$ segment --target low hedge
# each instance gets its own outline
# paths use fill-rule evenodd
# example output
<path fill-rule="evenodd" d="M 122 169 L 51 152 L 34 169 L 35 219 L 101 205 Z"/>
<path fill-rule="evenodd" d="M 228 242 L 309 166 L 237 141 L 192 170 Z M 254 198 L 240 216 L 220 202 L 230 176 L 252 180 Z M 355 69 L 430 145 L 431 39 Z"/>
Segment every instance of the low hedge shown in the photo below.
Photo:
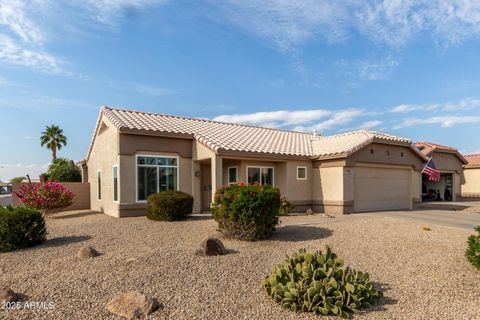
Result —
<path fill-rule="evenodd" d="M 478 232 L 477 233 L 476 235 L 471 235 L 468 239 L 468 247 L 466 253 L 466 255 L 469 261 L 476 267 L 480 269 L 480 226 L 478 226 L 474 229 Z"/>
<path fill-rule="evenodd" d="M 237 185 L 233 185 L 221 188 L 216 192 L 212 209 L 212 213 L 214 218 L 218 224 L 220 231 L 226 236 L 244 240 L 248 240 L 253 241 L 267 238 L 271 235 L 279 221 L 279 210 L 281 206 L 281 197 L 279 189 L 266 185 Z"/>
<path fill-rule="evenodd" d="M 163 192 L 157 193 L 150 195 L 147 199 L 148 204 L 147 209 L 147 218 L 160 221 L 171 221 L 184 220 L 192 213 L 193 207 L 193 197 L 189 194 L 178 191 L 165 191 Z"/>
<path fill-rule="evenodd" d="M 0 252 L 6 252 L 15 250 L 34 246 L 43 243 L 46 239 L 47 232 L 44 218 L 40 212 L 34 209 L 19 207 L 15 208 L 9 207 L 4 208 L 0 207 Z"/>

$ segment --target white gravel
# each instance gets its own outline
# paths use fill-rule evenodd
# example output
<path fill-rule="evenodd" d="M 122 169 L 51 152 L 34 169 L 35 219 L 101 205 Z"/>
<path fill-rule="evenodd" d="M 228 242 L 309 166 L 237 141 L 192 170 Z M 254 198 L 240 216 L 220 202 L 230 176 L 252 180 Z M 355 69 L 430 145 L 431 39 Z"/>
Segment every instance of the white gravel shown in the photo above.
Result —
<path fill-rule="evenodd" d="M 24 295 L 24 302 L 54 302 L 54 308 L 50 310 L 0 310 L 0 319 L 120 319 L 105 310 L 106 303 L 115 295 L 130 291 L 138 291 L 157 300 L 164 305 L 163 309 L 149 315 L 151 319 L 330 319 L 310 314 L 296 314 L 277 305 L 264 292 L 259 284 L 274 265 L 282 261 L 286 254 L 290 254 L 303 247 L 309 250 L 323 249 L 326 244 L 333 244 L 335 251 L 352 267 L 369 272 L 373 280 L 384 289 L 385 298 L 368 313 L 356 315 L 354 319 L 480 319 L 480 271 L 471 266 L 464 256 L 467 237 L 471 232 L 450 228 L 431 226 L 432 232 L 423 231 L 420 223 L 384 217 L 343 217 L 332 219 L 315 216 L 283 217 L 282 221 L 290 226 L 280 227 L 271 240 L 252 243 L 225 239 L 226 248 L 239 251 L 225 256 L 203 257 L 194 254 L 203 238 L 216 233 L 216 223 L 210 218 L 194 217 L 184 222 L 156 222 L 142 217 L 117 219 L 100 214 L 75 213 L 48 219 L 49 240 L 41 245 L 30 249 L 0 254 L 0 284 Z M 81 260 L 76 257 L 77 250 L 86 245 L 93 246 L 102 255 L 88 260 Z"/>

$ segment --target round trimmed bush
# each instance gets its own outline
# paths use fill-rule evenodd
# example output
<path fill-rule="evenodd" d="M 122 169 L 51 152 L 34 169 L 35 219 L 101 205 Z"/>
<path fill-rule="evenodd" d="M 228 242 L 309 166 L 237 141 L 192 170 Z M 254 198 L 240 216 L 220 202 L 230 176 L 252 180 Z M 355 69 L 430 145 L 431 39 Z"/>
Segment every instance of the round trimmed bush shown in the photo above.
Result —
<path fill-rule="evenodd" d="M 34 209 L 19 207 L 15 208 L 9 207 L 4 208 L 0 207 L 0 252 L 6 252 L 15 250 L 34 246 L 44 242 L 47 234 L 44 218 L 40 212 Z"/>
<path fill-rule="evenodd" d="M 466 253 L 466 255 L 468 259 L 475 267 L 480 268 L 480 226 L 478 226 L 474 229 L 478 232 L 477 233 L 476 235 L 471 235 L 468 239 L 468 247 Z"/>
<path fill-rule="evenodd" d="M 279 211 L 281 204 L 281 197 L 279 189 L 268 185 L 239 185 L 235 184 L 233 185 L 221 188 L 216 192 L 212 209 L 213 216 L 218 224 L 219 229 L 225 236 L 245 240 L 253 241 L 267 238 L 271 235 L 279 221 Z"/>
<path fill-rule="evenodd" d="M 334 315 L 344 318 L 348 318 L 349 314 L 371 306 L 382 297 L 382 292 L 375 289 L 373 284 L 369 279 L 369 275 L 344 266 L 343 260 L 333 253 L 331 247 L 327 246 L 325 253 L 318 251 L 314 253 L 306 252 L 304 248 L 274 268 L 272 272 L 263 283 L 264 288 L 269 296 L 282 306 L 293 311 L 310 312 L 325 315 Z"/>
<path fill-rule="evenodd" d="M 148 204 L 147 209 L 147 218 L 160 221 L 171 221 L 184 220 L 192 213 L 193 207 L 193 198 L 190 194 L 178 191 L 164 191 L 150 195 L 147 199 Z"/>

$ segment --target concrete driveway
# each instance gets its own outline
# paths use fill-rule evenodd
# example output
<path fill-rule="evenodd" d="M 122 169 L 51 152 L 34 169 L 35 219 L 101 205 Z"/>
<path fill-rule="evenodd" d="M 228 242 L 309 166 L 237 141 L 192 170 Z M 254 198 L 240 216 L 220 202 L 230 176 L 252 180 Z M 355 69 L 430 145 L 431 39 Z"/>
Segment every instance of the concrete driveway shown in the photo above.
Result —
<path fill-rule="evenodd" d="M 377 212 L 354 214 L 356 216 L 363 216 L 392 217 L 416 221 L 427 224 L 444 226 L 463 229 L 467 230 L 471 230 L 480 224 L 480 202 L 435 202 L 430 203 L 424 203 L 414 210 L 410 211 L 399 211 Z"/>
<path fill-rule="evenodd" d="M 8 194 L 6 195 L 0 195 L 0 206 L 3 206 L 12 205 L 12 195 Z"/>

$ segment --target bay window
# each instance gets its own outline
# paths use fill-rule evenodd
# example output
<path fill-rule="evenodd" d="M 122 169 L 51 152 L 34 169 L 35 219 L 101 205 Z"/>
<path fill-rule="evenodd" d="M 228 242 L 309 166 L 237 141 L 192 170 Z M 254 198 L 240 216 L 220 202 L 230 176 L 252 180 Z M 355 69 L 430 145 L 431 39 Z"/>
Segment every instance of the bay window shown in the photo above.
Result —
<path fill-rule="evenodd" d="M 178 190 L 178 157 L 168 157 L 164 156 L 160 157 L 154 156 L 137 156 L 137 201 L 145 201 L 150 194 L 165 191 Z"/>

